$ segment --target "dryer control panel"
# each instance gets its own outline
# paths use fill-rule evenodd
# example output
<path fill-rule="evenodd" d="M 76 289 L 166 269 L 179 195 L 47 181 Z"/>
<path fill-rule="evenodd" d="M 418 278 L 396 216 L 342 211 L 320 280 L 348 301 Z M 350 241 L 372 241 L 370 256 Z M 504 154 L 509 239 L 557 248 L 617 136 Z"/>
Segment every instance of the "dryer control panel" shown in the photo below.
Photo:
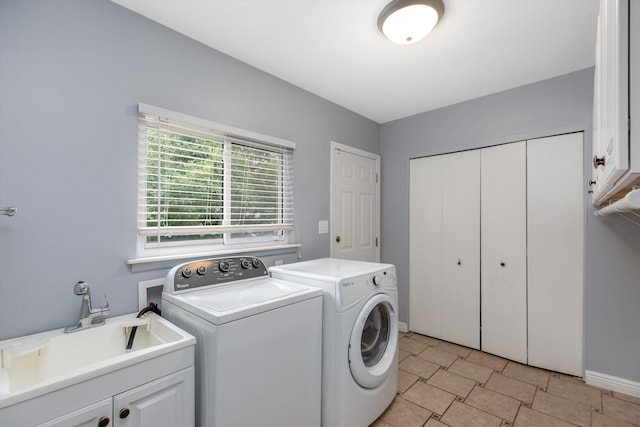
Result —
<path fill-rule="evenodd" d="M 224 284 L 237 281 L 268 276 L 268 271 L 264 263 L 259 258 L 253 257 L 243 256 L 241 257 L 233 257 L 206 259 L 188 262 L 173 267 L 169 272 L 165 280 L 164 291 L 171 294 L 175 294 L 201 288 L 208 286 Z"/>
<path fill-rule="evenodd" d="M 348 278 L 341 279 L 338 284 L 339 299 L 338 303 L 343 308 L 357 302 L 366 296 L 373 292 L 385 290 L 386 291 L 397 291 L 397 286 L 396 271 L 394 266 L 369 274 Z"/>

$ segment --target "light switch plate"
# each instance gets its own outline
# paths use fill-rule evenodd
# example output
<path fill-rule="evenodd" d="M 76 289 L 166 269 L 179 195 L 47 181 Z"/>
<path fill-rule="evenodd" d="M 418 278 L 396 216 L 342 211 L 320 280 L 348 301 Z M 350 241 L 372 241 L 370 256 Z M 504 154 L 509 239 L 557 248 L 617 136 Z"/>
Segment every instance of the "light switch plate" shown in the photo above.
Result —
<path fill-rule="evenodd" d="M 328 234 L 329 230 L 328 220 L 320 220 L 318 223 L 318 233 L 321 234 Z"/>

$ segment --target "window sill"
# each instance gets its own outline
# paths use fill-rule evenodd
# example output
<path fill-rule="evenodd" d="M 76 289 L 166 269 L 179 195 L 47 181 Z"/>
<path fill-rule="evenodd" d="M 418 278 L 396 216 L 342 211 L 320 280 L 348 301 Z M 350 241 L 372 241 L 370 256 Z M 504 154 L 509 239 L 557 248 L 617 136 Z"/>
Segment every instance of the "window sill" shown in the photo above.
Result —
<path fill-rule="evenodd" d="M 233 248 L 231 247 L 219 250 L 178 254 L 162 255 L 156 256 L 140 257 L 127 260 L 126 263 L 131 266 L 133 272 L 153 270 L 171 267 L 176 263 L 167 263 L 179 260 L 204 258 L 205 257 L 220 257 L 228 255 L 235 255 L 245 253 L 270 252 L 295 249 L 301 246 L 298 242 L 294 244 L 282 244 L 265 246 L 249 247 L 244 246 Z"/>

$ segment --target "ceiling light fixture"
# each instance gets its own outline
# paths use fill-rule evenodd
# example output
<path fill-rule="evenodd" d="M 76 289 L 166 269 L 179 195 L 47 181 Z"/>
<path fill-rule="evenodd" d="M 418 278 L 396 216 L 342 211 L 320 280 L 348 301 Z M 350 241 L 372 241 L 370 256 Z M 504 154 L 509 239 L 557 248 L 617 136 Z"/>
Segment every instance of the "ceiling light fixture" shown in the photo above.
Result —
<path fill-rule="evenodd" d="M 392 41 L 399 44 L 411 44 L 423 39 L 426 35 L 430 33 L 444 14 L 444 4 L 442 0 L 394 0 L 383 9 L 378 18 L 377 24 L 380 31 L 388 38 Z"/>

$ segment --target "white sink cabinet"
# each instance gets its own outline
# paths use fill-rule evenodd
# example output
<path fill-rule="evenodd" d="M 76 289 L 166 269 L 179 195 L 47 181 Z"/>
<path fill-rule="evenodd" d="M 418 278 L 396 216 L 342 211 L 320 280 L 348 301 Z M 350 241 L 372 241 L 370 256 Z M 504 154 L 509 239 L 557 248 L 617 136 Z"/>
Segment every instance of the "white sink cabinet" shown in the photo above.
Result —
<path fill-rule="evenodd" d="M 87 427 L 121 427 L 156 427 L 161 426 L 172 427 L 182 425 L 188 426 L 194 424 L 194 371 L 193 366 L 183 370 L 143 385 L 75 411 L 39 425 L 38 427 L 66 427 L 70 426 Z"/>
<path fill-rule="evenodd" d="M 65 334 L 60 330 L 0 342 L 3 380 L 0 397 L 0 427 L 102 426 L 159 427 L 192 426 L 195 422 L 194 393 L 194 352 L 195 338 L 163 318 L 152 315 L 148 325 L 139 325 L 132 350 L 125 350 L 129 331 L 125 327 L 138 321 L 134 314 L 108 319 L 105 325 L 85 331 Z"/>

